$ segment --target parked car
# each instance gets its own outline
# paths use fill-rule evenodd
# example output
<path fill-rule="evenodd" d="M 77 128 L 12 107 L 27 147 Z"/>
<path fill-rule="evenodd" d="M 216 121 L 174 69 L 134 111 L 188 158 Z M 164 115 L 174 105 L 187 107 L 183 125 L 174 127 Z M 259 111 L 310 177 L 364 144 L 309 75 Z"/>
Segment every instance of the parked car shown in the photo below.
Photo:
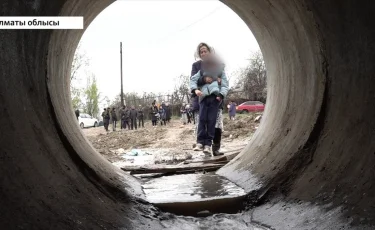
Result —
<path fill-rule="evenodd" d="M 266 105 L 261 102 L 257 101 L 249 101 L 245 102 L 236 107 L 236 111 L 240 113 L 258 112 L 263 111 L 264 111 L 265 106 Z"/>
<path fill-rule="evenodd" d="M 78 118 L 79 124 L 82 129 L 88 127 L 98 127 L 99 123 L 97 119 L 95 118 L 94 118 L 88 114 L 82 113 Z"/>

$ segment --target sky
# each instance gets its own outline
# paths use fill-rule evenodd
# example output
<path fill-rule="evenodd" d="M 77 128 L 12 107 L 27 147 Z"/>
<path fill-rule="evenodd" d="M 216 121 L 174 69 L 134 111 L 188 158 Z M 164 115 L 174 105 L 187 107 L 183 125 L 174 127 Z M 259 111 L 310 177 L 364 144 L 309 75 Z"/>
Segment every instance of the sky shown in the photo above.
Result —
<path fill-rule="evenodd" d="M 233 85 L 236 71 L 246 66 L 251 53 L 259 50 L 258 43 L 245 23 L 229 8 L 221 2 L 214 0 L 164 0 L 137 0 L 121 0 L 113 3 L 98 15 L 85 32 L 81 40 L 80 52 L 85 52 L 90 61 L 89 69 L 96 77 L 101 95 L 113 100 L 116 95 L 120 94 L 120 42 L 123 42 L 123 68 L 124 92 L 150 92 L 167 94 L 173 91 L 174 79 L 182 74 L 190 75 L 192 63 L 195 62 L 194 53 L 199 42 L 205 42 L 214 48 L 226 64 L 226 72 Z M 80 84 L 84 84 L 82 74 Z"/>

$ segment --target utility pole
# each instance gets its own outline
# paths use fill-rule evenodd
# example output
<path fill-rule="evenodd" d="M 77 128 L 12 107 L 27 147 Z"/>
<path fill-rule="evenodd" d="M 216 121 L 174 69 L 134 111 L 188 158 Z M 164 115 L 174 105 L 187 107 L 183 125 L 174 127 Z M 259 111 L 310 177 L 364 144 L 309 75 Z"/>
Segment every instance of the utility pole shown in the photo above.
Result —
<path fill-rule="evenodd" d="M 122 42 L 120 42 L 120 67 L 121 83 L 121 106 L 124 106 L 123 93 L 123 74 L 122 59 Z"/>

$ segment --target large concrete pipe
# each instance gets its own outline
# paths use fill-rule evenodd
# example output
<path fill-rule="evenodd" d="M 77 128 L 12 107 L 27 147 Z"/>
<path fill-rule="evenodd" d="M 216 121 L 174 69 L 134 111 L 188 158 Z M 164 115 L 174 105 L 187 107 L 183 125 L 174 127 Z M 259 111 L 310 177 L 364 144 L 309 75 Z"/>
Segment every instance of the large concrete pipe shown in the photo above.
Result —
<path fill-rule="evenodd" d="M 374 222 L 375 212 L 375 179 L 375 144 L 373 136 L 375 132 L 375 107 L 373 103 L 375 85 L 375 67 L 371 64 L 375 57 L 374 41 L 375 37 L 373 14 L 375 3 L 371 1 L 259 1 L 228 1 L 228 5 L 246 21 L 260 44 L 267 66 L 269 81 L 268 107 L 262 124 L 252 140 L 239 157 L 218 173 L 226 176 L 251 192 L 262 196 L 274 190 L 278 190 L 291 200 L 310 201 L 319 204 L 334 204 L 331 208 L 342 206 L 345 218 L 349 217 L 353 219 L 353 224 Z"/>
<path fill-rule="evenodd" d="M 324 204 L 333 202 L 333 207 L 344 206 L 346 215 L 357 221 L 372 222 L 374 215 L 374 172 L 375 154 L 372 136 L 375 131 L 375 109 L 371 100 L 374 96 L 375 71 L 373 63 L 375 52 L 372 42 L 375 38 L 373 14 L 375 7 L 373 1 L 366 1 L 260 0 L 228 0 L 223 2 L 233 9 L 250 27 L 258 40 L 265 58 L 269 76 L 267 108 L 262 124 L 247 148 L 229 165 L 218 172 L 255 195 L 271 197 L 275 190 L 281 191 L 287 199 L 296 199 Z M 77 127 L 69 97 L 69 73 L 75 49 L 83 32 L 76 30 L 0 30 L 0 81 L 0 128 L 0 170 L 1 174 L 0 201 L 0 228 L 5 229 L 111 229 L 119 228 L 134 229 L 163 229 L 156 216 L 158 212 L 143 200 L 143 195 L 137 181 L 118 170 L 105 161 L 90 145 Z M 28 0 L 24 1 L 0 0 L 1 16 L 35 16 L 74 15 L 85 16 L 86 27 L 112 1 L 108 0 Z"/>

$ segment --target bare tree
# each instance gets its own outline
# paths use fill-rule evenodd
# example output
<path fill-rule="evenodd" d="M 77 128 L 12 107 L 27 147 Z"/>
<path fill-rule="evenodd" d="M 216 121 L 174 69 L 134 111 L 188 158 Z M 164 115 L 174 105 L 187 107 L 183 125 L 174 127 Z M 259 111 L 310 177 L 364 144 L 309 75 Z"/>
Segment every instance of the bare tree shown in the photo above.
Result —
<path fill-rule="evenodd" d="M 83 107 L 82 96 L 84 94 L 84 90 L 80 88 L 77 86 L 78 74 L 80 71 L 89 66 L 89 59 L 86 54 L 87 53 L 83 51 L 81 47 L 81 43 L 80 42 L 77 48 L 73 59 L 70 78 L 70 84 L 71 96 L 73 108 L 75 110 L 79 109 Z"/>
<path fill-rule="evenodd" d="M 87 56 L 86 52 L 82 49 L 81 44 L 82 43 L 79 43 L 74 56 L 72 64 L 70 79 L 72 81 L 76 79 L 79 72 L 82 69 L 89 66 L 90 61 L 88 57 Z"/>
<path fill-rule="evenodd" d="M 99 104 L 100 102 L 101 107 L 107 108 L 108 107 L 111 105 L 111 100 L 107 97 L 109 96 L 105 96 L 100 100 Z"/>
<path fill-rule="evenodd" d="M 157 95 L 154 93 L 147 93 L 139 94 L 134 92 L 130 92 L 128 93 L 124 93 L 124 100 L 126 105 L 129 106 L 138 106 L 140 105 L 145 107 L 150 105 L 151 107 L 152 102 L 157 99 L 161 101 L 162 101 L 165 95 L 160 95 L 162 94 Z M 111 107 L 115 107 L 117 108 L 121 107 L 120 98 L 120 94 L 115 97 L 115 98 L 110 105 Z"/>
<path fill-rule="evenodd" d="M 181 75 L 175 78 L 175 85 L 174 90 L 172 94 L 173 102 L 174 104 L 178 103 L 180 104 L 186 102 L 190 103 L 190 89 L 189 87 L 190 77 L 186 75 Z"/>
<path fill-rule="evenodd" d="M 249 60 L 249 64 L 247 67 L 240 71 L 240 75 L 235 88 L 238 91 L 248 99 L 252 100 L 256 100 L 265 101 L 266 97 L 267 90 L 266 85 L 267 87 L 267 74 L 265 65 L 261 51 L 257 51 L 252 54 Z M 232 92 L 236 90 L 232 90 Z"/>

